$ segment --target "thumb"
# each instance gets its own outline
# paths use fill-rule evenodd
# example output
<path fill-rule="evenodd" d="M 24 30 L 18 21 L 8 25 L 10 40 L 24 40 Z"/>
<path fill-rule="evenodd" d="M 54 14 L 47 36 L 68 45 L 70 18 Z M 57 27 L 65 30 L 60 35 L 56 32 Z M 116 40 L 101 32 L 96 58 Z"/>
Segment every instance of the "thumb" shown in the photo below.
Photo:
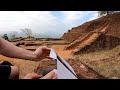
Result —
<path fill-rule="evenodd" d="M 46 75 L 42 78 L 40 79 L 52 79 L 56 77 L 57 75 L 57 70 L 55 69 L 53 70 Z"/>
<path fill-rule="evenodd" d="M 38 79 L 42 77 L 38 74 L 33 74 L 32 77 L 32 79 Z"/>

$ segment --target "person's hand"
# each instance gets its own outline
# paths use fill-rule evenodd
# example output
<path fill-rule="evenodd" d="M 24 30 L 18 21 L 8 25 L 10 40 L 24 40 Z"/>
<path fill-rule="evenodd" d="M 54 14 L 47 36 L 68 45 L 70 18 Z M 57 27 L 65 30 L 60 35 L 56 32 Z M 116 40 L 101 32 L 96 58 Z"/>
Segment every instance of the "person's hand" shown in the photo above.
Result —
<path fill-rule="evenodd" d="M 55 69 L 53 70 L 43 77 L 40 79 L 57 79 L 57 70 Z"/>
<path fill-rule="evenodd" d="M 35 61 L 39 61 L 45 58 L 47 58 L 51 59 L 49 56 L 50 52 L 50 48 L 49 48 L 45 46 L 41 47 L 40 47 L 37 49 L 36 50 L 34 53 L 36 57 L 35 60 Z"/>
<path fill-rule="evenodd" d="M 42 77 L 38 74 L 34 73 L 30 73 L 26 75 L 23 79 L 38 79 Z"/>
<path fill-rule="evenodd" d="M 57 79 L 57 70 L 55 69 L 53 70 L 43 77 L 42 78 L 39 74 L 33 73 L 28 74 L 22 79 Z"/>

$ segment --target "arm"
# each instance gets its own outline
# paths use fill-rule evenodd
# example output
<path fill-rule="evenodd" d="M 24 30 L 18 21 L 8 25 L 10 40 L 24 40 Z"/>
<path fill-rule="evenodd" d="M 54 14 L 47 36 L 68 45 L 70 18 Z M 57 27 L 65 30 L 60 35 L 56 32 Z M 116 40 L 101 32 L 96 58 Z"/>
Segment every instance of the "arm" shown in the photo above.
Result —
<path fill-rule="evenodd" d="M 40 60 L 48 56 L 50 51 L 50 49 L 46 47 L 41 47 L 39 48 L 35 51 L 31 51 L 21 48 L 20 48 L 5 40 L 1 38 L 0 39 L 0 54 L 4 55 L 5 56 L 14 58 L 25 59 L 31 60 L 38 59 Z"/>

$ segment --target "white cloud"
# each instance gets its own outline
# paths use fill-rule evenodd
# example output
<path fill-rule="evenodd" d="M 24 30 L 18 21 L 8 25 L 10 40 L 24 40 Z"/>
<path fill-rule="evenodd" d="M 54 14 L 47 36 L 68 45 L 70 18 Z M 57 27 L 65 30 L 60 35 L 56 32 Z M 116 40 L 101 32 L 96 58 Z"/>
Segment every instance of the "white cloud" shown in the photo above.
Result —
<path fill-rule="evenodd" d="M 61 11 L 61 12 L 64 16 L 65 17 L 63 21 L 63 22 L 67 24 L 68 23 L 74 22 L 75 21 L 79 19 L 84 17 L 84 16 L 90 12 L 87 11 Z"/>
<path fill-rule="evenodd" d="M 66 29 L 72 29 L 70 28 L 75 27 L 82 24 L 83 23 L 85 23 L 87 21 L 92 20 L 97 18 L 97 11 L 61 11 L 61 13 L 62 13 L 64 17 L 63 22 L 66 26 Z M 91 15 L 90 17 L 88 16 Z M 86 19 L 87 18 L 89 19 Z"/>
<path fill-rule="evenodd" d="M 40 33 L 45 33 L 50 34 L 55 32 L 56 33 L 62 34 L 70 28 L 72 28 L 73 27 L 81 24 L 81 22 L 84 22 L 83 18 L 86 18 L 87 15 L 93 13 L 89 11 L 60 11 L 60 12 L 63 17 L 61 18 L 58 17 L 53 15 L 51 11 L 0 11 L 0 31 L 15 31 L 19 32 L 21 30 L 19 29 L 25 28 L 29 28 L 33 30 L 34 32 L 39 34 Z M 88 20 L 94 19 L 95 16 L 96 18 L 96 14 L 95 14 Z M 79 22 L 77 22 L 78 21 L 79 19 Z M 76 21 L 77 23 L 76 25 Z"/>
<path fill-rule="evenodd" d="M 50 11 L 0 11 L 0 31 L 20 31 L 20 29 L 25 28 L 29 28 L 33 30 L 33 31 L 37 33 L 48 32 L 50 35 L 50 31 L 53 32 L 57 32 L 57 30 L 59 31 L 65 27 L 63 23 L 58 20 L 57 18 L 52 15 Z"/>

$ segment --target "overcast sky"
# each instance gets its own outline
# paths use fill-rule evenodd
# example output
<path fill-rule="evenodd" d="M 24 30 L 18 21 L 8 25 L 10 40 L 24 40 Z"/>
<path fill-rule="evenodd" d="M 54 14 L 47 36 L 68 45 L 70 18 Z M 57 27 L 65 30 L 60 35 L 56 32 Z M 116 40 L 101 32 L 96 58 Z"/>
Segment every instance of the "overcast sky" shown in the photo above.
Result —
<path fill-rule="evenodd" d="M 46 33 L 48 34 L 56 32 L 56 33 L 61 34 L 62 34 L 73 27 L 75 27 L 87 21 L 92 20 L 98 17 L 97 11 L 0 11 L 0 32 L 4 32 L 15 31 L 20 32 L 20 29 L 27 28 L 33 29 L 32 30 L 32 32 L 35 33 Z"/>

